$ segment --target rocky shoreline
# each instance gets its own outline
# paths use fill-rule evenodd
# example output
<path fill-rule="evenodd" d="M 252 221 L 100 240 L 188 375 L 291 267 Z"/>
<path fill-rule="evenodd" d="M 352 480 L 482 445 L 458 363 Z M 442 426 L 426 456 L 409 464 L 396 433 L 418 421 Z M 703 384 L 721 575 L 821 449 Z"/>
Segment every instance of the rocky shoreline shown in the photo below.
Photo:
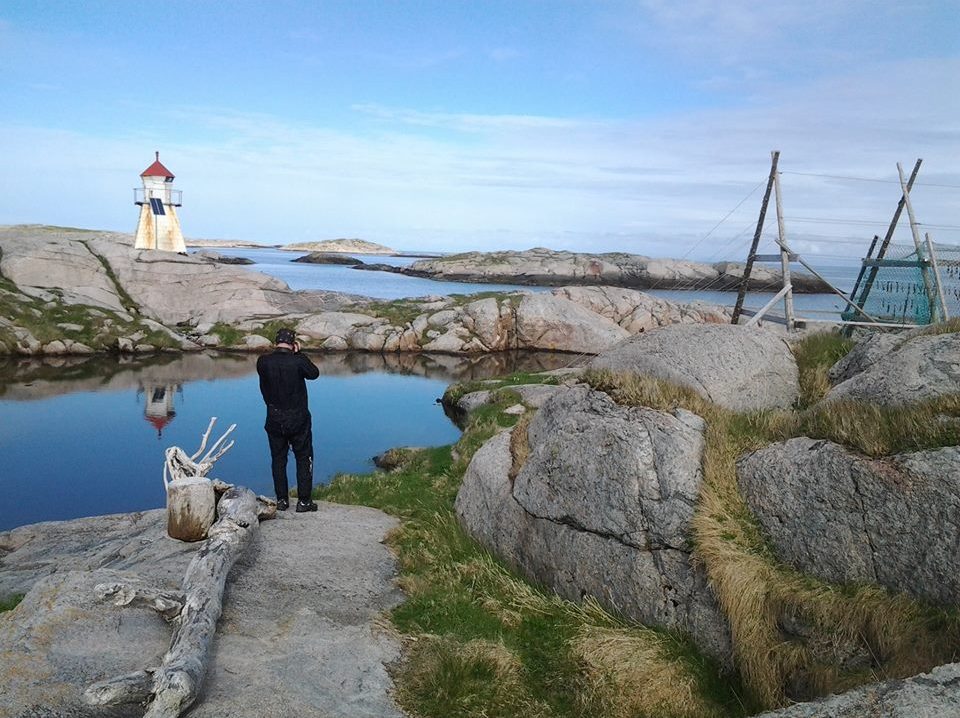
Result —
<path fill-rule="evenodd" d="M 535 286 L 565 286 L 570 285 L 613 286 L 641 290 L 652 289 L 734 291 L 740 286 L 745 264 L 726 261 L 709 264 L 684 260 L 652 258 L 624 253 L 581 253 L 536 248 L 524 251 L 471 252 L 417 261 L 407 268 L 380 264 L 368 264 L 354 268 L 369 271 L 386 271 L 414 277 L 448 281 L 483 283 L 499 283 Z M 753 267 L 748 284 L 749 291 L 779 291 L 782 285 L 782 273 L 758 264 Z M 790 277 L 796 293 L 821 293 L 830 291 L 829 286 L 814 276 L 796 271 Z"/>
<path fill-rule="evenodd" d="M 728 311 L 717 306 L 674 303 L 633 290 L 610 287 L 566 287 L 544 295 L 519 292 L 447 297 L 435 296 L 385 302 L 333 292 L 292 290 L 278 279 L 220 263 L 217 257 L 134 250 L 129 235 L 43 227 L 0 227 L 0 355 L 80 355 L 102 352 L 133 354 L 213 348 L 260 352 L 269 347 L 277 326 L 295 326 L 305 348 L 335 351 L 478 353 L 528 349 L 594 354 L 637 332 L 672 323 L 729 323 Z"/>

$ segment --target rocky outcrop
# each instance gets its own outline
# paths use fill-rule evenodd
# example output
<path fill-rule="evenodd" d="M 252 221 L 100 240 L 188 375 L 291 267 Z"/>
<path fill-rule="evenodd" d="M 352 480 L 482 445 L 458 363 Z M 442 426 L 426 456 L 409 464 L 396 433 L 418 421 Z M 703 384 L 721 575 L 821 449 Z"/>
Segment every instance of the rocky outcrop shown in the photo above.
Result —
<path fill-rule="evenodd" d="M 960 393 L 960 331 L 940 334 L 912 333 L 904 335 L 875 335 L 861 342 L 831 370 L 831 378 L 840 382 L 828 393 L 825 401 L 848 400 L 866 401 L 887 406 L 900 405 Z"/>
<path fill-rule="evenodd" d="M 401 596 L 393 584 L 394 559 L 381 541 L 397 521 L 373 509 L 323 504 L 317 514 L 284 514 L 262 525 L 261 536 L 231 573 L 215 643 L 216 656 L 207 675 L 201 699 L 189 710 L 194 717 L 332 715 L 350 717 L 402 718 L 390 695 L 393 687 L 385 666 L 399 658 L 399 645 L 391 635 L 375 627 L 381 613 L 396 606 Z M 0 715 L 62 717 L 88 715 L 78 701 L 82 690 L 95 681 L 157 664 L 169 645 L 170 629 L 158 614 L 147 608 L 121 608 L 96 600 L 94 585 L 119 580 L 177 589 L 196 547 L 166 538 L 164 510 L 110 519 L 102 546 L 97 540 L 97 519 L 38 525 L 1 536 L 3 577 L 18 576 L 17 590 L 28 592 L 16 610 L 0 615 Z M 143 707 L 131 706 L 126 715 L 143 715 Z"/>
<path fill-rule="evenodd" d="M 530 577 L 573 601 L 592 596 L 611 609 L 641 622 L 689 633 L 709 653 L 729 661 L 730 639 L 725 621 L 708 586 L 704 572 L 690 561 L 689 527 L 700 486 L 704 422 L 698 417 L 681 409 L 669 414 L 642 408 L 619 407 L 606 395 L 581 386 L 564 390 L 547 400 L 530 422 L 528 431 L 529 457 L 512 481 L 511 432 L 501 433 L 486 443 L 472 458 L 456 501 L 456 513 L 469 534 Z"/>
<path fill-rule="evenodd" d="M 582 287 L 566 287 L 554 290 L 553 294 L 574 302 L 614 322 L 631 334 L 635 334 L 671 324 L 703 324 L 707 323 L 730 324 L 732 312 L 724 307 L 700 303 L 680 304 L 632 290 L 614 287 Z"/>
<path fill-rule="evenodd" d="M 676 324 L 640 334 L 598 356 L 589 363 L 589 367 L 651 376 L 689 388 L 721 406 L 737 411 L 790 407 L 797 398 L 799 391 L 798 372 L 795 360 L 785 340 L 770 332 L 741 326 L 712 324 L 696 325 Z"/>
<path fill-rule="evenodd" d="M 256 351 L 267 349 L 278 321 L 298 328 L 305 348 L 383 352 L 417 351 L 474 354 L 520 349 L 561 351 L 589 354 L 600 352 L 636 332 L 674 322 L 712 322 L 726 319 L 723 310 L 697 305 L 680 305 L 652 298 L 634 290 L 588 287 L 559 289 L 549 294 L 510 293 L 476 299 L 432 297 L 387 303 L 329 292 L 292 292 L 280 279 L 220 264 L 215 257 L 133 249 L 128 235 L 33 227 L 0 228 L 0 353 L 37 354 L 76 354 L 107 350 L 125 353 L 146 353 L 164 348 L 185 349 L 211 347 Z"/>
<path fill-rule="evenodd" d="M 960 683 L 960 662 L 937 667 L 930 672 L 904 680 L 890 680 L 870 685 L 813 702 L 797 704 L 784 709 L 761 714 L 756 718 L 946 718 L 950 716 L 960 716 L 960 692 L 957 688 Z"/>
<path fill-rule="evenodd" d="M 313 252 L 291 260 L 292 262 L 314 264 L 355 266 L 365 264 L 362 261 L 351 256 L 327 251 L 329 252 Z"/>
<path fill-rule="evenodd" d="M 164 324 L 175 325 L 180 323 L 221 322 L 230 323 L 254 316 L 277 317 L 293 313 L 317 311 L 319 302 L 307 293 L 291 292 L 285 283 L 267 275 L 203 261 L 190 256 L 151 250 L 135 250 L 125 243 L 105 238 L 86 241 L 91 251 L 108 263 L 117 282 L 144 315 Z"/>
<path fill-rule="evenodd" d="M 412 318 L 402 324 L 390 315 L 379 317 L 364 303 L 353 304 L 342 311 L 311 315 L 299 321 L 296 331 L 304 336 L 308 345 L 315 344 L 327 349 L 363 349 L 377 351 L 421 351 L 464 354 L 506 351 L 512 349 L 559 351 L 595 354 L 629 337 L 632 331 L 640 331 L 649 323 L 668 323 L 673 317 L 683 321 L 712 321 L 723 315 L 722 310 L 694 305 L 679 305 L 658 300 L 653 302 L 642 292 L 596 288 L 565 289 L 549 293 L 516 293 L 473 300 L 431 297 L 423 300 L 406 300 L 402 309 Z M 607 292 L 614 292 L 620 313 L 610 311 L 610 302 L 602 299 Z M 631 315 L 626 308 L 631 300 L 643 310 Z M 594 308 L 604 308 L 602 315 Z"/>
<path fill-rule="evenodd" d="M 740 459 L 737 466 L 740 490 L 780 558 L 802 571 L 833 583 L 873 582 L 936 603 L 954 605 L 960 603 L 960 490 L 956 484 L 960 471 L 960 447 L 949 447 L 876 459 L 865 458 L 829 441 L 797 438 L 766 447 Z"/>
<path fill-rule="evenodd" d="M 252 265 L 256 263 L 248 258 L 223 255 L 218 252 L 210 250 L 201 250 L 191 253 L 193 257 L 197 257 L 220 264 L 237 265 Z"/>
<path fill-rule="evenodd" d="M 707 264 L 685 260 L 659 259 L 623 253 L 606 253 L 590 254 L 535 248 L 525 251 L 471 252 L 418 261 L 400 271 L 406 274 L 440 280 L 549 286 L 578 285 L 608 285 L 639 289 L 696 289 L 708 286 L 715 290 L 735 290 L 739 285 L 745 265 L 729 262 Z M 782 282 L 780 272 L 754 266 L 748 288 L 755 291 L 778 290 Z M 822 292 L 830 290 L 824 283 L 812 276 L 794 272 L 791 276 L 795 292 Z"/>

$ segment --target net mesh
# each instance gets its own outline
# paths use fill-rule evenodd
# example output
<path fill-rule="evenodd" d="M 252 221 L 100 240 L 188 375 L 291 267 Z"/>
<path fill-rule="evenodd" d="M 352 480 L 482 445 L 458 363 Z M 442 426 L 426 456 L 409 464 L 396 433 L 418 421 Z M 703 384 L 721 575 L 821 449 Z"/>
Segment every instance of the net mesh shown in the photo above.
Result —
<path fill-rule="evenodd" d="M 925 325 L 942 320 L 945 316 L 952 317 L 960 316 L 960 246 L 935 244 L 934 248 L 943 298 L 941 305 L 936 276 L 925 246 L 919 253 L 913 244 L 890 244 L 883 259 L 865 259 L 859 284 L 852 299 L 868 314 L 879 321 L 891 323 Z M 864 321 L 865 317 L 849 307 L 841 316 L 845 321 Z"/>

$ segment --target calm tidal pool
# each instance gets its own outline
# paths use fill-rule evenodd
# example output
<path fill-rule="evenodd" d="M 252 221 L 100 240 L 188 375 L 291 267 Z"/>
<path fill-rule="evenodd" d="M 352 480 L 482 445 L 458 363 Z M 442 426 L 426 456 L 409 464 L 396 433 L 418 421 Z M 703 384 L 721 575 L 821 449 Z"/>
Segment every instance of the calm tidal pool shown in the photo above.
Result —
<path fill-rule="evenodd" d="M 220 431 L 236 422 L 235 445 L 216 465 L 212 476 L 272 496 L 268 448 L 263 428 L 264 408 L 259 394 L 254 355 L 198 353 L 131 359 L 100 357 L 85 359 L 10 360 L 0 363 L 0 531 L 30 523 L 163 507 L 165 499 L 161 475 L 164 450 L 173 444 L 193 453 L 211 416 L 217 416 Z M 308 384 L 314 425 L 315 484 L 327 482 L 338 473 L 372 471 L 371 457 L 391 447 L 441 445 L 455 441 L 460 434 L 436 401 L 450 382 L 485 378 L 515 371 L 538 371 L 567 365 L 573 357 L 546 353 L 499 354 L 471 358 L 429 355 L 384 355 L 343 353 L 310 355 L 321 370 L 320 378 Z M 290 485 L 295 488 L 293 455 L 289 465 Z"/>

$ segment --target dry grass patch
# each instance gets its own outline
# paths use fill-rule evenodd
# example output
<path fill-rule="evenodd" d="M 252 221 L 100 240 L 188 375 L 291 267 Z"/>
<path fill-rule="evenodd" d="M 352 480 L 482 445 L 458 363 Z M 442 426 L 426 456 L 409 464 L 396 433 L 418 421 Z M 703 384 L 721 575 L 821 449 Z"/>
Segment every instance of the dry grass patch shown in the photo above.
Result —
<path fill-rule="evenodd" d="M 583 688 L 580 701 L 607 718 L 718 718 L 729 714 L 703 695 L 701 682 L 674 653 L 661 634 L 640 628 L 629 629 L 600 627 L 587 625 L 581 629 L 572 643 L 571 649 L 583 672 Z"/>
<path fill-rule="evenodd" d="M 512 484 L 528 459 L 530 451 L 528 429 L 533 416 L 532 412 L 528 411 L 520 417 L 512 430 L 510 441 L 511 463 L 511 467 L 509 473 L 509 479 Z"/>

